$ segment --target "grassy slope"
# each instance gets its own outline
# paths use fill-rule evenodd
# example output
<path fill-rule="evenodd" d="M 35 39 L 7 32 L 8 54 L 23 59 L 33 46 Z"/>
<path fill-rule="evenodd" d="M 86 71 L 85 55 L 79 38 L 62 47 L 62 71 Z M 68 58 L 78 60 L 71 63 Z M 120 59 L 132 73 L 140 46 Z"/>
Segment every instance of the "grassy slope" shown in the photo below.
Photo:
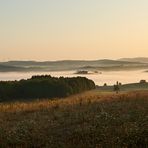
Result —
<path fill-rule="evenodd" d="M 120 86 L 120 90 L 123 91 L 128 91 L 143 90 L 148 90 L 148 83 L 131 83 L 127 84 L 122 84 L 124 85 Z M 105 91 L 113 91 L 114 89 L 114 87 L 112 86 L 102 86 L 98 87 L 98 90 Z"/>
<path fill-rule="evenodd" d="M 0 147 L 45 147 L 58 147 L 70 147 L 70 148 L 74 147 L 82 148 L 93 147 L 114 147 L 118 146 L 131 147 L 148 147 L 148 107 L 148 91 L 144 91 L 126 92 L 118 94 L 114 94 L 110 92 L 91 91 L 80 95 L 73 96 L 69 98 L 57 100 L 47 100 L 37 101 L 25 103 L 4 103 L 0 104 Z"/>

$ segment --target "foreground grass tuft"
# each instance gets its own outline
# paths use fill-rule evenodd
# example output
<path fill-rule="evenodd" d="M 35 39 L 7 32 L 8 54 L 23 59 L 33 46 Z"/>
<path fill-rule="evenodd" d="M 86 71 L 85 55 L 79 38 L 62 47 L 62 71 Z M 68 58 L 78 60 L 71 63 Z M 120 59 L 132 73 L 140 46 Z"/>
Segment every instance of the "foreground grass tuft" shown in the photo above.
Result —
<path fill-rule="evenodd" d="M 107 93 L 103 93 L 95 91 L 91 91 L 86 93 L 78 95 L 73 96 L 65 99 L 60 99 L 36 101 L 29 102 L 1 103 L 0 106 L 0 147 L 35 147 L 68 148 L 73 148 L 78 147 L 82 148 L 111 147 L 148 147 L 148 91 L 142 91 L 130 92 L 118 94 Z"/>

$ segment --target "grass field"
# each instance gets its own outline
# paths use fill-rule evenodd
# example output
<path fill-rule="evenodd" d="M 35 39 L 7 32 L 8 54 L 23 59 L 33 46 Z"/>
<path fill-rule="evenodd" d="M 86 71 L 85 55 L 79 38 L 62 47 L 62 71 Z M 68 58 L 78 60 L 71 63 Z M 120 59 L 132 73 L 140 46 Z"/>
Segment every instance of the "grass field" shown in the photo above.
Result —
<path fill-rule="evenodd" d="M 56 99 L 50 100 L 46 99 L 29 102 L 24 102 L 2 103 L 0 105 L 0 148 L 11 147 L 23 147 L 25 148 L 31 147 L 39 148 L 37 147 L 58 148 L 97 148 L 101 147 L 105 148 L 112 147 L 140 147 L 144 148 L 148 147 L 148 91 L 142 91 L 122 92 L 118 94 L 111 92 L 103 92 L 95 90 L 63 99 Z"/>
<path fill-rule="evenodd" d="M 123 92 L 124 91 L 133 91 L 138 90 L 136 91 L 143 90 L 148 90 L 148 82 L 144 83 L 134 83 L 124 84 L 118 87 L 121 89 L 119 90 Z M 101 87 L 97 87 L 98 91 L 100 90 L 105 92 L 108 91 L 112 92 L 114 89 L 114 87 L 112 86 L 99 86 Z"/>

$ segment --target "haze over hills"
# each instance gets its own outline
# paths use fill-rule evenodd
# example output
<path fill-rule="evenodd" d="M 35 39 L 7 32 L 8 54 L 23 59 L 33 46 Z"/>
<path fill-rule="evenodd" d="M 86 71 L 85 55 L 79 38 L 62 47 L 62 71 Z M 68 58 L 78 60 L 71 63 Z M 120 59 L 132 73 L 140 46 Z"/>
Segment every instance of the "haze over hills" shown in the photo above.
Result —
<path fill-rule="evenodd" d="M 32 66 L 44 66 L 57 65 L 61 64 L 60 65 L 62 64 L 63 65 L 78 65 L 76 64 L 85 65 L 89 65 L 89 64 L 94 66 L 105 65 L 123 64 L 139 64 L 139 62 L 130 62 L 126 61 L 114 60 L 106 59 L 102 59 L 100 60 L 70 60 L 54 61 L 46 61 L 42 62 L 38 61 L 15 61 L 1 62 L 2 65 L 17 66 L 21 66 L 25 67 Z"/>
<path fill-rule="evenodd" d="M 25 69 L 23 67 L 19 67 L 6 65 L 0 65 L 0 72 L 4 72 L 13 71 L 23 71 Z"/>
<path fill-rule="evenodd" d="M 122 58 L 118 60 L 123 61 L 135 62 L 148 63 L 148 57 L 138 57 L 134 58 Z"/>
<path fill-rule="evenodd" d="M 0 72 L 26 71 L 54 71 L 73 70 L 113 70 L 138 69 L 147 69 L 148 67 L 148 58 L 132 58 L 128 60 L 128 57 L 127 59 L 125 58 L 126 59 L 114 60 L 107 59 L 95 60 L 89 60 L 91 61 L 85 60 L 72 60 L 54 61 L 46 61 L 42 62 L 38 61 L 16 61 L 0 62 Z M 142 61 L 143 59 L 143 63 Z"/>

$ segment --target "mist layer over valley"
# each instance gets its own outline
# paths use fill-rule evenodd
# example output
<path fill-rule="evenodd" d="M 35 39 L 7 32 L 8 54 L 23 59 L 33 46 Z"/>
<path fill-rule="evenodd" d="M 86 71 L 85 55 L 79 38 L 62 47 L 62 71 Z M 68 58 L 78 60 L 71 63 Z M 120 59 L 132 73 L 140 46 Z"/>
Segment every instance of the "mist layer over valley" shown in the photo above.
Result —
<path fill-rule="evenodd" d="M 25 79 L 29 78 L 34 75 L 45 75 L 45 74 L 57 77 L 72 77 L 83 76 L 93 80 L 96 84 L 97 85 L 104 85 L 105 82 L 109 85 L 113 85 L 116 81 L 119 81 L 124 84 L 129 83 L 136 83 L 140 81 L 142 79 L 148 80 L 147 69 L 148 71 L 148 64 L 146 61 L 147 58 L 136 58 L 136 62 L 134 58 L 132 59 L 134 60 L 130 59 L 109 60 L 107 59 L 90 61 L 76 60 L 53 61 L 38 62 L 34 61 L 15 61 L 1 62 L 0 65 L 0 80 L 3 81 L 16 80 Z"/>
<path fill-rule="evenodd" d="M 148 62 L 138 61 L 131 61 L 131 59 L 128 61 L 124 59 L 116 60 L 103 59 L 101 60 L 94 60 L 90 61 L 82 60 L 72 60 L 54 61 L 46 61 L 42 62 L 32 61 L 16 61 L 0 62 L 0 72 L 8 72 L 21 71 L 25 72 L 34 71 L 54 71 L 79 70 L 97 70 L 108 71 L 127 70 L 147 69 L 148 69 Z"/>

